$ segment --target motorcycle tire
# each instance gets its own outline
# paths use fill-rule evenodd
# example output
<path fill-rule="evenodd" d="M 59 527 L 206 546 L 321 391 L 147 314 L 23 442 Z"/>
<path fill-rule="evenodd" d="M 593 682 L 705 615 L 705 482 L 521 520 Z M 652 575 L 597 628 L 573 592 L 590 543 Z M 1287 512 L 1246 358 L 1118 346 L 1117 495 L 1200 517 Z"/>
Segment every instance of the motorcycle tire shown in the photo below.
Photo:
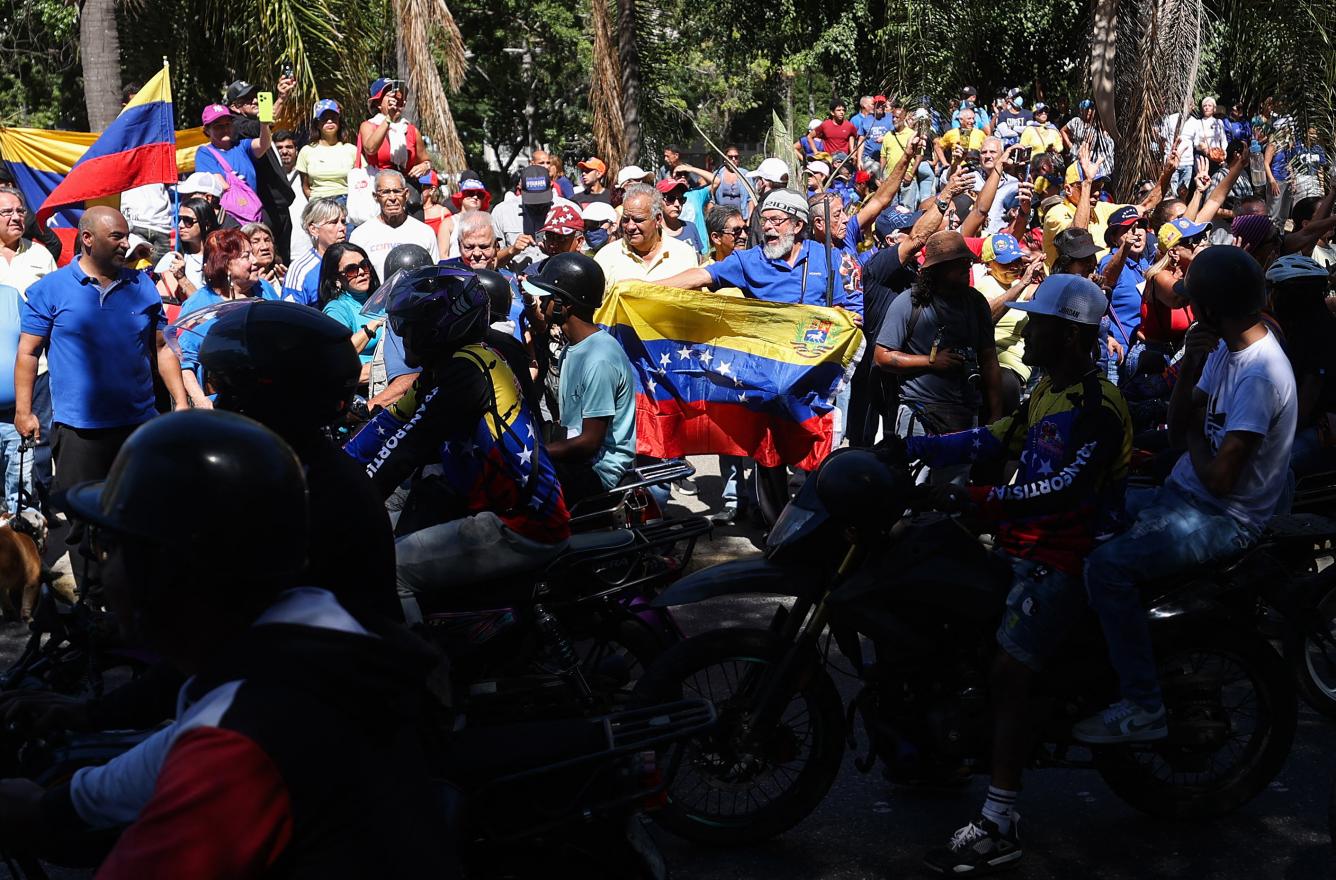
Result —
<path fill-rule="evenodd" d="M 611 673 L 617 690 L 622 690 L 621 679 L 625 679 L 624 687 L 627 694 L 664 651 L 664 639 L 650 625 L 638 618 L 608 619 L 602 623 L 588 640 L 577 641 L 574 645 L 583 671 L 592 684 L 601 670 Z M 621 668 L 609 669 L 609 665 Z"/>
<path fill-rule="evenodd" d="M 752 760 L 765 772 L 781 762 L 749 753 L 738 754 L 731 733 L 742 719 L 742 712 L 712 686 L 741 682 L 744 676 L 738 663 L 773 668 L 793 645 L 775 633 L 761 630 L 731 629 L 708 632 L 685 640 L 666 650 L 636 686 L 635 696 L 652 703 L 696 696 L 714 700 L 720 719 L 714 728 L 675 748 L 683 750 L 666 792 L 666 805 L 651 815 L 655 822 L 676 835 L 699 844 L 719 846 L 749 844 L 772 838 L 794 827 L 818 807 L 839 773 L 844 747 L 844 705 L 829 674 L 814 657 L 811 669 L 794 695 L 808 718 L 809 757 L 795 774 L 780 783 L 779 795 L 751 810 L 752 794 L 767 782 L 764 776 L 746 792 L 745 810 L 723 813 L 724 803 L 731 795 L 733 807 L 739 795 L 739 783 L 699 769 L 712 760 L 721 770 L 735 774 Z M 791 721 L 777 730 L 770 747 L 776 750 L 794 744 L 796 724 Z M 687 795 L 696 793 L 702 783 L 706 785 L 704 808 L 688 800 Z M 717 811 L 709 810 L 710 795 L 716 795 Z M 704 690 L 696 675 L 706 673 Z M 723 668 L 732 665 L 733 678 Z"/>
<path fill-rule="evenodd" d="M 1170 730 L 1169 738 L 1160 742 L 1093 749 L 1096 768 L 1110 789 L 1120 798 L 1141 811 L 1160 818 L 1193 819 L 1214 817 L 1230 813 L 1262 791 L 1280 771 L 1290 752 L 1297 724 L 1297 700 L 1291 674 L 1277 652 L 1253 631 L 1213 621 L 1182 630 L 1168 644 L 1156 645 L 1161 684 L 1165 686 Z M 1203 659 L 1212 656 L 1229 661 L 1243 672 L 1256 696 L 1254 731 L 1242 753 L 1219 779 L 1206 784 L 1198 770 L 1175 770 L 1175 762 L 1181 767 L 1198 767 L 1204 753 L 1176 737 L 1176 715 L 1183 726 L 1191 723 L 1203 710 L 1176 702 L 1171 682 L 1194 676 L 1203 681 Z M 1221 710 L 1230 716 L 1223 720 L 1226 732 L 1239 729 L 1246 716 L 1223 705 L 1226 684 L 1221 676 Z M 1181 782 L 1159 778 L 1146 764 L 1159 760 L 1172 772 L 1195 778 Z"/>
<path fill-rule="evenodd" d="M 1336 648 L 1328 648 L 1325 655 L 1321 646 L 1302 633 L 1287 634 L 1284 644 L 1284 655 L 1291 665 L 1300 694 L 1308 705 L 1326 717 L 1336 719 Z M 1320 619 L 1326 623 L 1328 631 L 1336 637 L 1336 587 L 1332 587 L 1323 595 L 1314 597 L 1314 606 Z"/>

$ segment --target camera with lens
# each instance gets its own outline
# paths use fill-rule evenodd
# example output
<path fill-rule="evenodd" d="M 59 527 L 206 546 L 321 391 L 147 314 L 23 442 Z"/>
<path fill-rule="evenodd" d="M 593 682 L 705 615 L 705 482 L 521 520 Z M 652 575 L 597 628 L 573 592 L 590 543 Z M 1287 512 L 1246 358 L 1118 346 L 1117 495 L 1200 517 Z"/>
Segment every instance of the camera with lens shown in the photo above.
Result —
<path fill-rule="evenodd" d="M 957 349 L 958 354 L 962 357 L 963 362 L 961 368 L 968 386 L 972 389 L 979 389 L 982 380 L 979 368 L 977 353 L 975 349 L 967 346 Z"/>

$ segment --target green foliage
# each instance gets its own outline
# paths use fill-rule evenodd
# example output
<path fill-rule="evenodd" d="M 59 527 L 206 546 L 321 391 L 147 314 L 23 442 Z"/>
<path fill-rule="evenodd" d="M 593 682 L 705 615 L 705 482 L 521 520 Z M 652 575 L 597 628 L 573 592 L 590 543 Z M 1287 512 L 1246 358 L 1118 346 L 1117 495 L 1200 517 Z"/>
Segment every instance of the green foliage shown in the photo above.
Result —
<path fill-rule="evenodd" d="M 77 12 L 75 6 L 56 0 L 3 0 L 0 4 L 0 122 L 7 125 L 44 128 L 61 126 L 85 127 L 86 119 L 78 80 L 80 72 L 77 63 Z"/>

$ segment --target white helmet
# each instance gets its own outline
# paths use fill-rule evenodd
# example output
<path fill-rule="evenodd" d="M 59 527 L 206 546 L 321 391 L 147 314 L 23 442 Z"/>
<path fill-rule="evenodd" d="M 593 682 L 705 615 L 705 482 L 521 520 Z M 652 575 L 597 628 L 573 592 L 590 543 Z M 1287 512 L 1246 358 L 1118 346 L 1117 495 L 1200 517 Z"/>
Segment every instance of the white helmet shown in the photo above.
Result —
<path fill-rule="evenodd" d="M 1311 258 L 1295 253 L 1285 255 L 1275 260 L 1266 272 L 1266 280 L 1273 284 L 1277 284 L 1300 279 L 1327 279 L 1329 275 L 1327 270 Z"/>

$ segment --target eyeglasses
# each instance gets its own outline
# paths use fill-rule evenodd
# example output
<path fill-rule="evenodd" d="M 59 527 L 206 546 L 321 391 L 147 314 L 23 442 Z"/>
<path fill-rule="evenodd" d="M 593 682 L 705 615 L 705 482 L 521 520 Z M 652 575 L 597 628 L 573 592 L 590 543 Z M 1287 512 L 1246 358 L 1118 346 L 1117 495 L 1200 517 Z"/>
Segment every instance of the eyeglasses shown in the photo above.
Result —
<path fill-rule="evenodd" d="M 363 260 L 357 263 L 350 264 L 340 269 L 340 273 L 349 280 L 363 273 L 369 274 L 371 268 L 369 262 Z"/>
<path fill-rule="evenodd" d="M 22 207 L 14 207 L 16 208 L 0 210 L 0 218 L 19 217 L 24 217 L 27 213 L 26 209 Z"/>
<path fill-rule="evenodd" d="M 185 216 L 181 216 L 179 219 L 179 225 L 185 227 L 191 227 L 195 226 L 199 223 L 196 218 Z"/>
<path fill-rule="evenodd" d="M 740 155 L 736 154 L 727 154 L 726 157 L 730 162 L 737 163 L 740 159 Z"/>
<path fill-rule="evenodd" d="M 397 188 L 393 189 L 381 189 L 375 190 L 375 195 L 389 197 L 399 197 L 403 196 L 407 193 L 407 189 L 403 188 Z"/>
<path fill-rule="evenodd" d="M 792 218 L 788 214 L 777 216 L 761 216 L 761 223 L 762 227 L 776 227 L 781 226 L 789 222 Z"/>
<path fill-rule="evenodd" d="M 747 226 L 745 224 L 723 229 L 723 234 L 736 238 L 741 238 L 746 236 L 747 232 Z"/>

